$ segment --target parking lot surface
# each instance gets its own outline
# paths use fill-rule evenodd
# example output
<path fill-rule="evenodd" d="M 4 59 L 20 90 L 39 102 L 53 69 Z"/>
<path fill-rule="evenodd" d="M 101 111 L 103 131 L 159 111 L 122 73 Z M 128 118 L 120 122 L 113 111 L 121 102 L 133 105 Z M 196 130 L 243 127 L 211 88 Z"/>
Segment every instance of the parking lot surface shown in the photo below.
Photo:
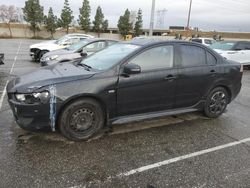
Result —
<path fill-rule="evenodd" d="M 228 107 L 227 112 L 217 119 L 207 119 L 200 113 L 193 113 L 173 116 L 126 124 L 113 125 L 113 129 L 104 132 L 95 138 L 87 142 L 74 142 L 66 140 L 59 133 L 43 132 L 28 132 L 20 129 L 14 121 L 7 100 L 5 89 L 7 81 L 14 77 L 39 68 L 38 64 L 31 61 L 29 54 L 29 45 L 38 42 L 37 40 L 13 39 L 0 39 L 0 53 L 5 53 L 5 65 L 0 66 L 0 187 L 153 187 L 249 187 L 250 183 L 250 71 L 244 71 L 242 90 L 238 97 Z"/>

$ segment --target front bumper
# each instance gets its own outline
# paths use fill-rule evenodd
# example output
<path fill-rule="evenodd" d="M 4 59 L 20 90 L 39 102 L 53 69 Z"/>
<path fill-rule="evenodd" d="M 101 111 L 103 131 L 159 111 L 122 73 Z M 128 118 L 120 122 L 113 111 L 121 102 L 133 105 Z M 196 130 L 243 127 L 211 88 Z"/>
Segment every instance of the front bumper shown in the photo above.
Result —
<path fill-rule="evenodd" d="M 56 60 L 47 61 L 43 60 L 40 60 L 41 67 L 42 66 L 46 66 L 53 65 L 59 62 Z"/>
<path fill-rule="evenodd" d="M 9 102 L 9 104 L 13 113 L 15 120 L 19 126 L 26 129 L 35 130 L 46 129 L 50 128 L 50 121 L 49 116 L 50 108 L 49 104 L 25 104 L 17 102 L 12 99 L 10 99 Z"/>

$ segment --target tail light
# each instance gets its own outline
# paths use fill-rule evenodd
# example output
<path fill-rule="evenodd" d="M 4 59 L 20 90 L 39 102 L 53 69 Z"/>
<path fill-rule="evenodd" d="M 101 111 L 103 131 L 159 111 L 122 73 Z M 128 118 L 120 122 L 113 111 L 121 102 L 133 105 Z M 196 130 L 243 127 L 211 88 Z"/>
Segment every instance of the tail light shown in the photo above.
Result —
<path fill-rule="evenodd" d="M 240 70 L 241 73 L 243 73 L 243 65 L 241 65 Z"/>

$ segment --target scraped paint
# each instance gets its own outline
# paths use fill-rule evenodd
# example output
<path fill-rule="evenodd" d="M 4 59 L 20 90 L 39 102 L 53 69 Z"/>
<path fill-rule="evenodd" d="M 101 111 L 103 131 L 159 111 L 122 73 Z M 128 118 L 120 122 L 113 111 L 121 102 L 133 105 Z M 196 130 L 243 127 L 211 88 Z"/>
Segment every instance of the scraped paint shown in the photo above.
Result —
<path fill-rule="evenodd" d="M 55 85 L 51 85 L 49 86 L 50 98 L 50 118 L 49 116 L 50 120 L 50 126 L 53 132 L 54 131 L 55 131 L 56 115 L 56 87 Z"/>

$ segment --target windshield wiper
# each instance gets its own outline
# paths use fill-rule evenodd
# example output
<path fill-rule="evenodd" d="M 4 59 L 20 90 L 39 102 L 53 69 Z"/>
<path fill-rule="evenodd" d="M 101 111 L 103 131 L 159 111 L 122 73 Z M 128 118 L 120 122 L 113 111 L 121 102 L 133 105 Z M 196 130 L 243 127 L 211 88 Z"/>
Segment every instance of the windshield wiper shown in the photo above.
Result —
<path fill-rule="evenodd" d="M 77 65 L 83 66 L 83 67 L 87 68 L 88 71 L 91 71 L 89 70 L 93 68 L 92 67 L 83 63 L 78 63 Z"/>

